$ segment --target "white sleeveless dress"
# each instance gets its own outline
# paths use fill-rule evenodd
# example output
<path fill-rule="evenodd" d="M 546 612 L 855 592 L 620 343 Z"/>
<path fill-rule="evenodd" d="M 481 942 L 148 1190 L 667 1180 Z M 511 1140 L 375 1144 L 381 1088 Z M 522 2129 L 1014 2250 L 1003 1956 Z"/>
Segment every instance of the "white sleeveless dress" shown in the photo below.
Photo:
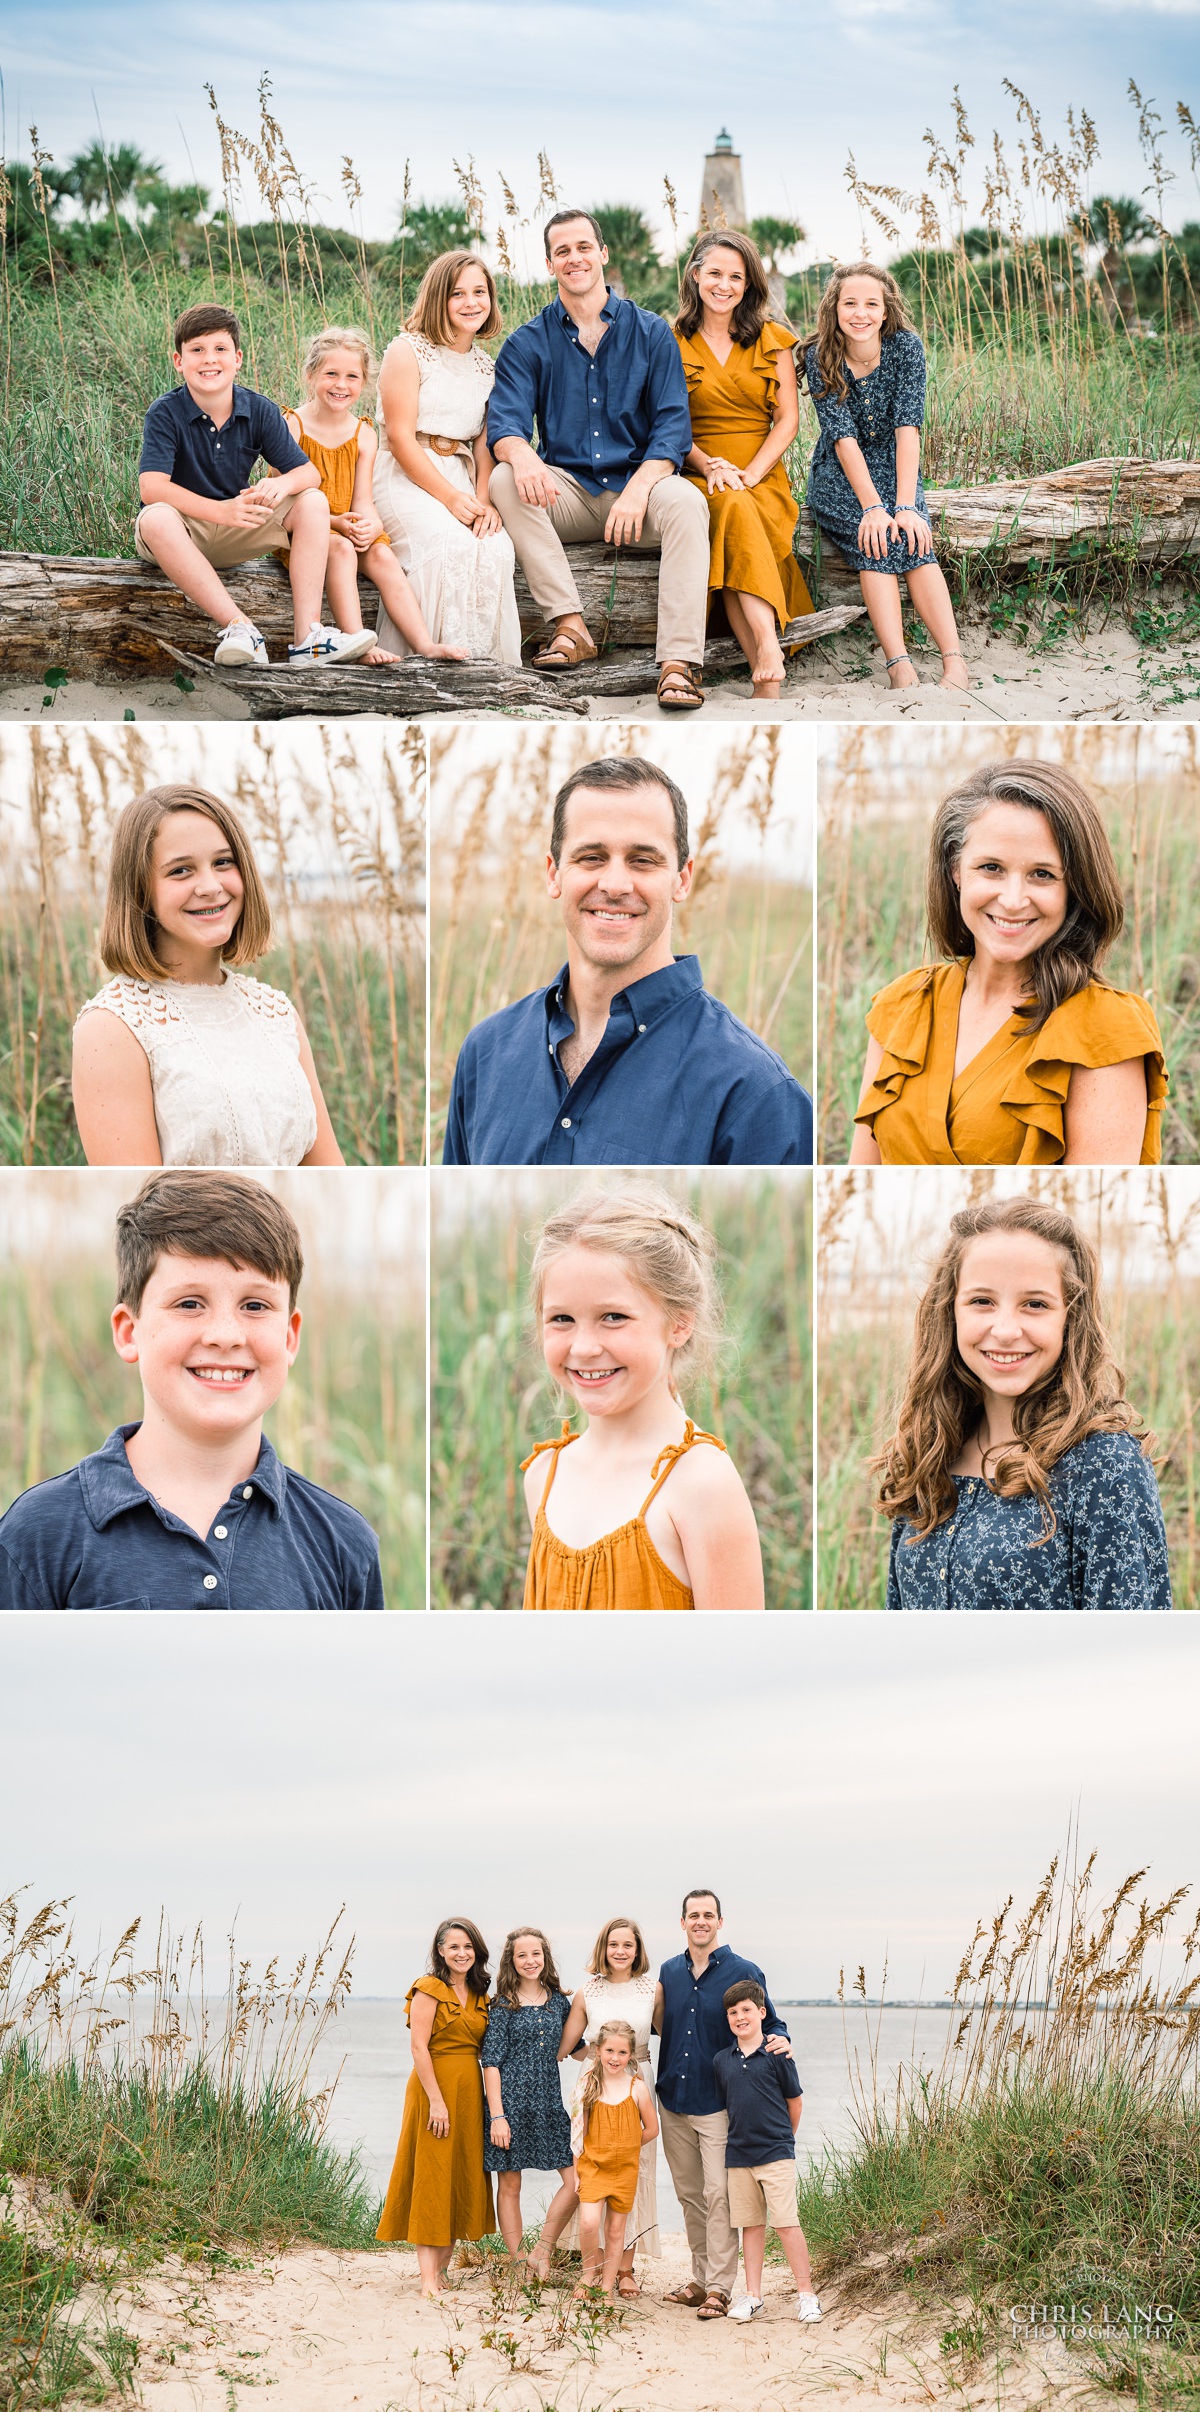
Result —
<path fill-rule="evenodd" d="M 514 590 L 515 551 L 506 530 L 481 538 L 411 479 L 391 453 L 381 411 L 377 419 L 379 441 L 373 484 L 375 506 L 417 598 L 428 629 L 436 641 L 465 647 L 472 657 L 520 662 L 521 635 Z M 426 446 L 439 473 L 465 493 L 475 492 L 470 447 L 482 431 L 495 372 L 492 360 L 479 345 L 461 355 L 414 332 L 394 339 L 410 347 L 420 367 L 417 431 L 458 441 L 465 450 L 447 455 Z M 404 656 L 411 650 L 381 604 L 377 631 L 381 645 Z"/>
<path fill-rule="evenodd" d="M 298 1165 L 314 1144 L 317 1133 L 316 1107 L 299 1055 L 299 1023 L 288 996 L 251 976 L 226 969 L 222 982 L 212 985 L 116 976 L 80 1010 L 111 1012 L 135 1034 L 149 1061 L 156 1123 L 163 1165 L 273 1167 Z"/>
<path fill-rule="evenodd" d="M 591 2044 L 607 2019 L 624 2019 L 634 2030 L 639 2072 L 653 2094 L 654 2088 L 650 2060 L 650 2046 L 656 1979 L 649 1970 L 641 1976 L 620 1982 L 604 1977 L 588 1976 L 582 1988 L 588 2015 L 584 2041 Z M 657 2142 L 642 2146 L 637 2193 L 626 2227 L 625 2244 L 653 2257 L 661 2258 L 662 2250 L 657 2223 L 656 2178 Z M 563 2250 L 579 2250 L 577 2211 L 559 2241 Z"/>

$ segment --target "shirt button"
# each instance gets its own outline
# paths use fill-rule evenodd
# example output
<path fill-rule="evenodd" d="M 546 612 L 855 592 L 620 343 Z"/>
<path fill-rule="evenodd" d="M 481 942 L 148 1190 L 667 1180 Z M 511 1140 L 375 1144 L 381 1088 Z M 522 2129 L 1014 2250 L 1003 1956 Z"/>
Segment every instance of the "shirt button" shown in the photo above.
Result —
<path fill-rule="evenodd" d="M 644 1024 L 638 1024 L 638 1030 L 640 1034 L 644 1034 L 647 1026 Z"/>
<path fill-rule="evenodd" d="M 203 1578 L 203 1586 L 206 1590 L 210 1590 L 217 1588 L 217 1578 L 212 1575 L 208 1575 Z"/>
<path fill-rule="evenodd" d="M 244 1499 L 249 1500 L 253 1495 L 253 1491 L 252 1486 L 246 1485 L 243 1490 L 242 1495 Z"/>
<path fill-rule="evenodd" d="M 571 1117 L 564 1117 L 562 1120 L 561 1127 L 566 1130 L 571 1128 Z"/>
<path fill-rule="evenodd" d="M 223 1525 L 217 1525 L 214 1529 L 214 1537 L 222 1540 L 227 1537 L 227 1528 Z"/>

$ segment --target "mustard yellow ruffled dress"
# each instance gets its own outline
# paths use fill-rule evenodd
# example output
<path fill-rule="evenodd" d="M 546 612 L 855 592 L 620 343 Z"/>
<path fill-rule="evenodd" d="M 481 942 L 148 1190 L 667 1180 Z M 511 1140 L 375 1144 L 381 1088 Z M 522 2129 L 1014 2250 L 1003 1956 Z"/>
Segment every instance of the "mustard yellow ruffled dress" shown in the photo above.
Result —
<path fill-rule="evenodd" d="M 710 516 L 710 599 L 723 588 L 747 592 L 771 603 L 780 629 L 791 619 L 813 612 L 813 603 L 792 548 L 799 510 L 782 460 L 752 489 L 708 494 L 703 474 L 685 469 L 683 474 L 706 495 Z M 687 383 L 693 440 L 704 452 L 723 456 L 739 468 L 747 466 L 772 430 L 778 392 L 778 354 L 794 349 L 797 338 L 787 327 L 768 319 L 753 346 L 734 346 L 725 365 L 718 362 L 701 335 L 677 336 Z"/>
<path fill-rule="evenodd" d="M 484 2094 L 479 2055 L 488 2024 L 488 2003 L 470 1994 L 464 2007 L 450 1985 L 428 1974 L 417 1980 L 406 1995 L 406 2018 L 411 2026 L 411 2006 L 415 1993 L 431 1996 L 436 2004 L 429 2054 L 449 2113 L 449 2136 L 433 2136 L 428 2127 L 429 2099 L 414 2069 L 408 2080 L 400 2138 L 377 2234 L 377 2239 L 440 2247 L 492 2233 L 495 2227 L 491 2181 L 484 2169 Z"/>
<path fill-rule="evenodd" d="M 867 1028 L 884 1049 L 879 1068 L 855 1115 L 856 1122 L 871 1129 L 885 1164 L 1055 1164 L 1065 1152 L 1064 1115 L 1071 1075 L 1076 1067 L 1099 1068 L 1140 1057 L 1144 1060 L 1148 1111 L 1140 1161 L 1147 1165 L 1161 1162 L 1161 1119 L 1168 1081 L 1158 1024 L 1146 999 L 1094 983 L 1056 1009 L 1036 1033 L 1014 1015 L 954 1078 L 954 1056 L 967 961 L 959 960 L 908 972 L 877 994 L 867 1016 Z"/>

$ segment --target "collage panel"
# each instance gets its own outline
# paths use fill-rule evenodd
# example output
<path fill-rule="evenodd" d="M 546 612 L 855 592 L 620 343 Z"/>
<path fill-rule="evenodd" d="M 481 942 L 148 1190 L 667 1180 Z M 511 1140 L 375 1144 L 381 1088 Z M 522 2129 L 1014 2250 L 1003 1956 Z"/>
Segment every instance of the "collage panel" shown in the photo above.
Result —
<path fill-rule="evenodd" d="M 797 1610 L 812 1606 L 811 1174 L 795 1171 L 633 1169 L 627 1171 L 441 1170 L 433 1176 L 431 1244 L 431 1595 L 433 1608 L 563 1611 Z"/>

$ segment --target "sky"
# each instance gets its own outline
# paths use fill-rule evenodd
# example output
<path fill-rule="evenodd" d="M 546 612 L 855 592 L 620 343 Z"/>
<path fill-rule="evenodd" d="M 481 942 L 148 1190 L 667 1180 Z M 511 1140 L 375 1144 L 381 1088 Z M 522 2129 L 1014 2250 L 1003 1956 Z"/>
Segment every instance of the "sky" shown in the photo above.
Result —
<path fill-rule="evenodd" d="M 1101 141 L 1094 191 L 1138 193 L 1146 182 L 1127 85 L 1132 76 L 1168 126 L 1169 223 L 1200 216 L 1195 180 L 1174 115 L 1177 99 L 1200 109 L 1200 0 L 1061 0 L 1050 9 L 1027 0 L 842 0 L 801 12 L 779 0 L 749 0 L 733 14 L 716 0 L 605 0 L 514 0 L 502 9 L 492 0 L 363 0 L 340 17 L 308 0 L 281 9 L 214 0 L 202 9 L 158 0 L 43 0 L 35 10 L 4 0 L 0 12 L 7 157 L 27 157 L 29 123 L 59 160 L 96 138 L 131 141 L 166 164 L 172 176 L 216 183 L 216 141 L 203 83 L 211 79 L 226 122 L 254 133 L 258 76 L 270 67 L 276 115 L 324 214 L 343 224 L 342 158 L 349 153 L 364 191 L 364 232 L 390 234 L 408 158 L 414 196 L 433 201 L 455 192 L 453 162 L 475 161 L 494 226 L 503 172 L 525 215 L 537 200 L 538 152 L 546 152 L 559 185 L 584 204 L 637 203 L 665 233 L 664 176 L 676 187 L 682 228 L 695 225 L 704 156 L 724 123 L 743 157 L 748 213 L 798 217 L 811 237 L 804 257 L 848 256 L 860 247 L 860 221 L 844 181 L 850 151 L 864 179 L 913 191 L 926 178 L 924 128 L 952 143 L 957 85 L 975 138 L 967 196 L 975 213 L 993 127 L 1012 145 L 1018 130 L 1006 76 L 1027 92 L 1051 139 L 1065 138 L 1068 107 L 1091 113 Z"/>
<path fill-rule="evenodd" d="M 1105 1616 L 871 1617 L 664 1620 L 475 1618 L 151 1617 L 5 1618 L 0 1716 L 0 1893 L 24 1883 L 29 1903 L 71 1894 L 82 1940 L 112 1943 L 136 1914 L 152 1936 L 161 1904 L 177 1932 L 202 1917 L 212 1952 L 232 1926 L 255 1965 L 313 1948 L 341 1903 L 357 1939 L 355 1994 L 398 1996 L 420 1969 L 438 1918 L 472 1915 L 495 1948 L 509 1924 L 531 1918 L 574 1970 L 606 1916 L 637 1916 L 656 1959 L 676 1949 L 683 1889 L 713 1885 L 726 1906 L 725 1940 L 760 1961 L 781 1997 L 825 1996 L 862 1961 L 873 1990 L 887 1956 L 893 1995 L 938 1994 L 974 1928 L 1012 1893 L 1025 1903 L 1075 1817 L 1105 1888 L 1149 1862 L 1152 1896 L 1195 1880 L 1194 1750 L 1200 1619 Z"/>

